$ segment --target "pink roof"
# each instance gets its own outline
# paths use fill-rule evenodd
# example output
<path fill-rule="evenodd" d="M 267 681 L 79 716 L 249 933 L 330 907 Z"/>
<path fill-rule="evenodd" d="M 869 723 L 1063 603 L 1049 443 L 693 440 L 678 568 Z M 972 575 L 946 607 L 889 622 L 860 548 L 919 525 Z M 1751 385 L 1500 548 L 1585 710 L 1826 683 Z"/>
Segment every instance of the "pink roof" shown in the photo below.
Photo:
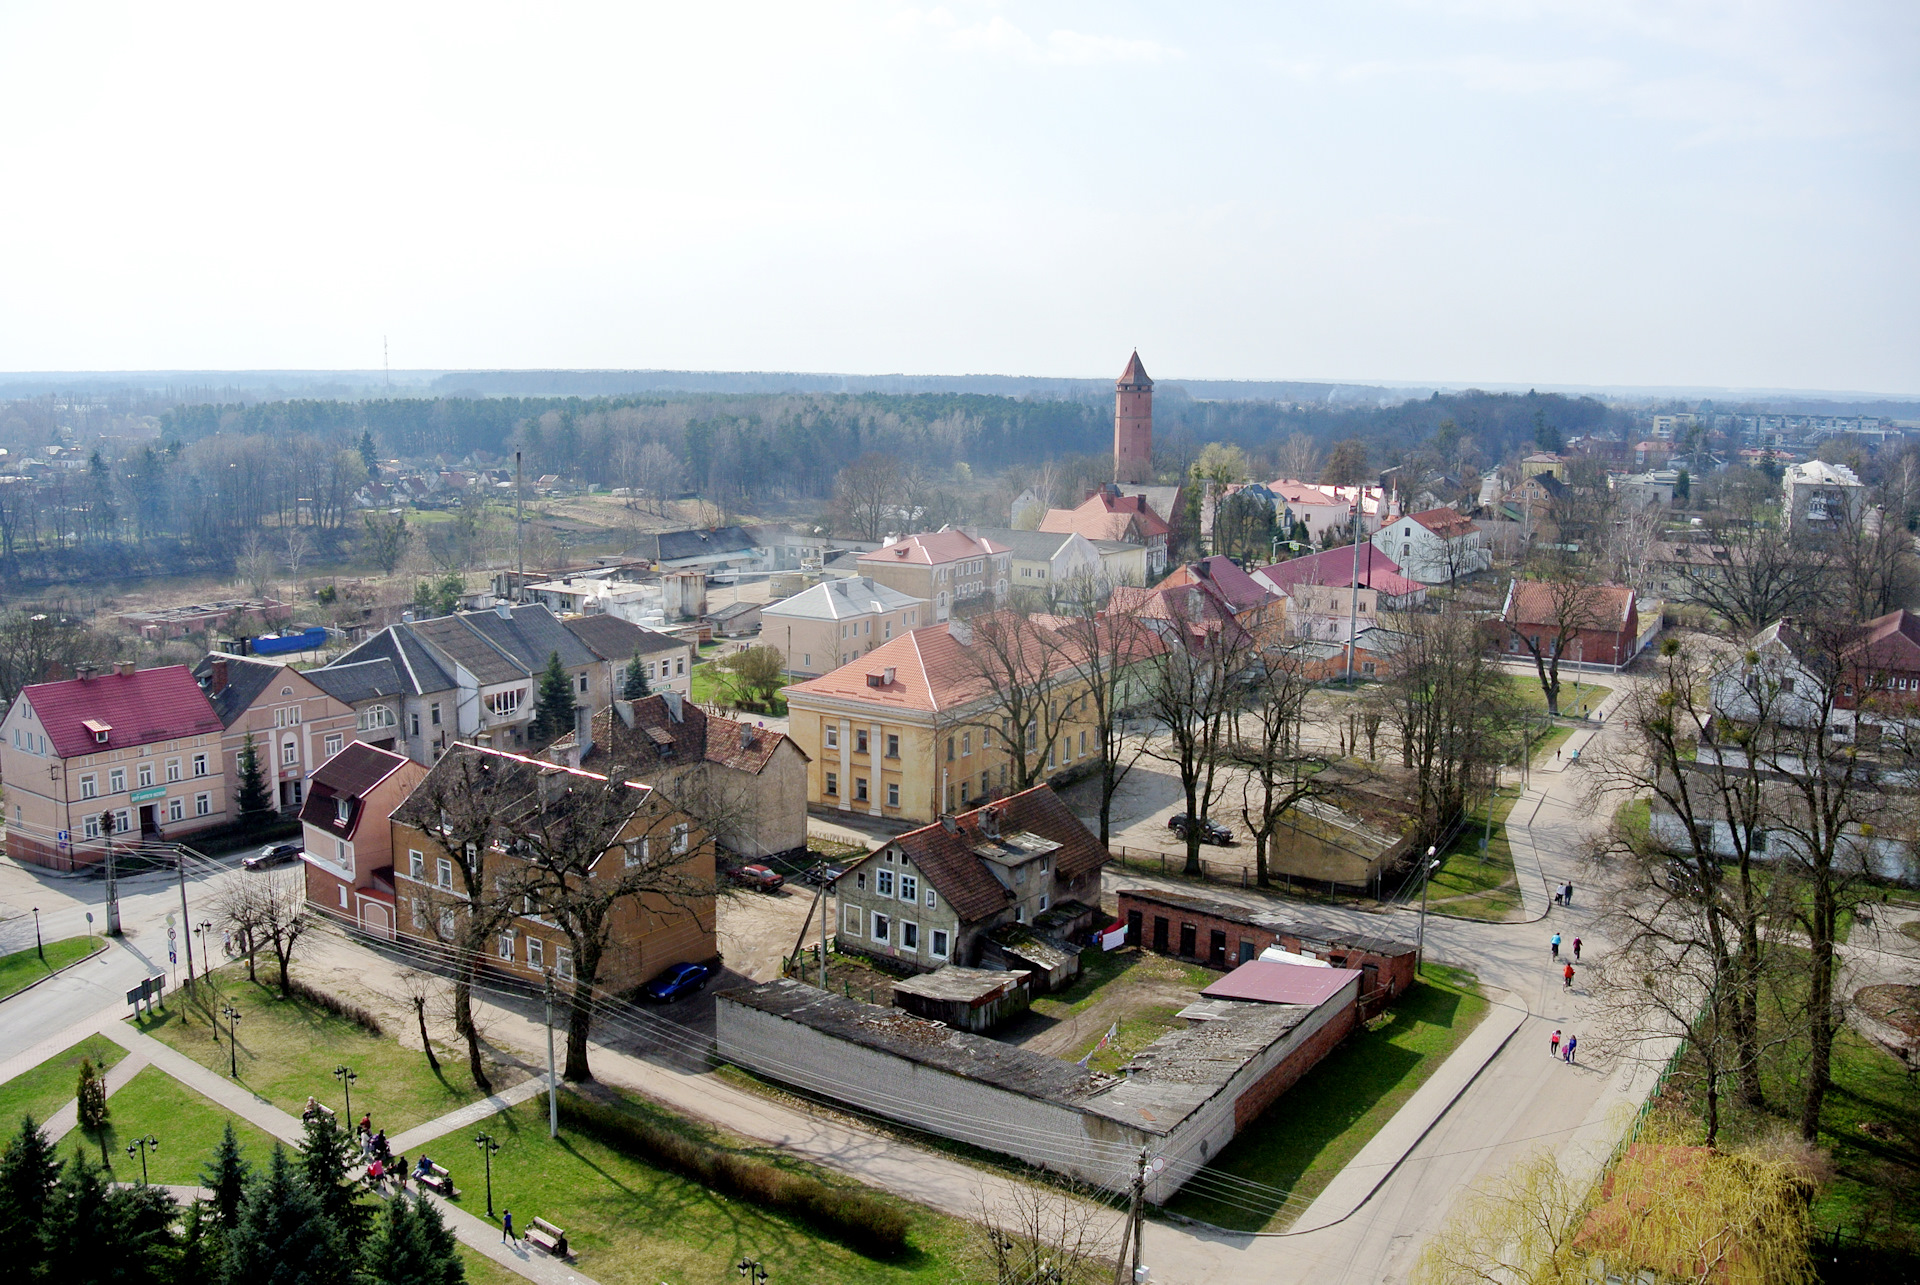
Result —
<path fill-rule="evenodd" d="M 1301 1005 L 1316 1007 L 1333 997 L 1361 974 L 1353 969 L 1325 968 L 1256 959 L 1243 963 L 1200 992 L 1208 998 Z"/>
<path fill-rule="evenodd" d="M 1279 479 L 1267 484 L 1268 489 L 1281 496 L 1290 504 L 1297 505 L 1326 506 L 1344 505 L 1348 502 L 1334 495 L 1318 489 L 1312 485 L 1293 479 Z"/>
<path fill-rule="evenodd" d="M 221 721 L 187 666 L 177 665 L 137 671 L 130 675 L 110 673 L 97 677 L 31 685 L 22 691 L 61 759 L 224 730 Z M 109 727 L 106 742 L 99 741 L 86 724 Z"/>
<path fill-rule="evenodd" d="M 1285 594 L 1300 585 L 1347 587 L 1353 583 L 1355 551 L 1351 545 L 1296 558 L 1262 568 L 1253 573 L 1255 578 Z M 1360 587 L 1372 589 L 1393 598 L 1417 592 L 1426 587 L 1403 575 L 1398 565 L 1371 543 L 1363 543 L 1359 548 Z"/>
<path fill-rule="evenodd" d="M 1276 595 L 1268 586 L 1255 579 L 1224 555 L 1212 555 L 1197 562 L 1180 567 L 1162 583 L 1162 587 L 1171 588 L 1210 579 L 1236 613 L 1261 606 L 1274 600 Z"/>
<path fill-rule="evenodd" d="M 976 539 L 959 530 L 951 530 L 907 536 L 883 548 L 863 553 L 857 561 L 865 563 L 901 563 L 913 565 L 937 565 L 1009 551 L 1007 547 L 986 539 Z"/>

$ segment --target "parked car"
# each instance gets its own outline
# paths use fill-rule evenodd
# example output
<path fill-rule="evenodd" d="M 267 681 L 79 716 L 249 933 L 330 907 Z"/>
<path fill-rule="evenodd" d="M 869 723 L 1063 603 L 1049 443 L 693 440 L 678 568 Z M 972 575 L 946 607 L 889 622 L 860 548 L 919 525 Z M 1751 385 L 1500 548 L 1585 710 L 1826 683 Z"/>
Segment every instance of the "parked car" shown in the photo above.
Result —
<path fill-rule="evenodd" d="M 671 966 L 643 987 L 643 993 L 648 1000 L 661 1003 L 671 1003 L 700 989 L 711 976 L 712 970 L 705 965 L 683 962 Z"/>
<path fill-rule="evenodd" d="M 767 866 L 755 864 L 737 868 L 731 872 L 730 877 L 738 884 L 768 892 L 776 891 L 784 885 L 784 878 Z"/>
<path fill-rule="evenodd" d="M 1209 819 L 1199 822 L 1201 842 L 1224 846 L 1232 844 L 1233 836 L 1229 829 Z M 1167 818 L 1166 826 L 1184 840 L 1196 822 L 1189 814 L 1176 814 Z"/>
<path fill-rule="evenodd" d="M 803 881 L 816 886 L 823 886 L 833 883 L 845 874 L 845 868 L 821 862 L 802 872 L 800 876 Z"/>
<path fill-rule="evenodd" d="M 258 853 L 243 859 L 242 864 L 243 868 L 250 871 L 261 870 L 298 861 L 302 851 L 302 845 L 296 841 L 265 845 Z"/>

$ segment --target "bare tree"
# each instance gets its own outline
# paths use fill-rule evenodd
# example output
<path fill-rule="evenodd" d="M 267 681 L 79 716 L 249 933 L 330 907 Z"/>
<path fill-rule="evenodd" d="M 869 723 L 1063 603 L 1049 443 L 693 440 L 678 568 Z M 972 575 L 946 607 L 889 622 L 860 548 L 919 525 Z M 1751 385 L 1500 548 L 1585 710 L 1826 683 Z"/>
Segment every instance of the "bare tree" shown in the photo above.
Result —
<path fill-rule="evenodd" d="M 1577 660 L 1573 653 L 1584 631 L 1613 632 L 1621 626 L 1615 607 L 1617 599 L 1608 587 L 1590 583 L 1576 567 L 1563 565 L 1550 569 L 1550 578 L 1542 580 L 1516 580 L 1510 587 L 1510 612 L 1504 623 L 1508 637 L 1517 642 L 1533 662 L 1550 715 L 1557 715 L 1562 682 L 1560 670 L 1563 662 Z"/>
<path fill-rule="evenodd" d="M 891 515 L 898 510 L 902 485 L 901 473 L 893 456 L 869 451 L 842 469 L 835 482 L 834 509 L 836 527 L 865 540 L 877 541 L 889 527 Z"/>
<path fill-rule="evenodd" d="M 681 488 L 684 472 L 680 460 L 672 451 L 657 442 L 647 442 L 635 455 L 630 475 L 635 500 L 642 496 L 652 497 L 656 513 L 664 513 L 666 502 Z"/>
<path fill-rule="evenodd" d="M 440 1068 L 427 1023 L 427 1007 L 439 994 L 439 982 L 429 974 L 413 969 L 403 969 L 399 977 L 399 998 L 414 1010 L 424 1053 L 431 1070 L 437 1074 Z"/>
<path fill-rule="evenodd" d="M 261 532 L 257 529 L 247 533 L 235 562 L 236 574 L 249 589 L 253 597 L 262 598 L 266 596 L 271 581 L 276 560 Z"/>
<path fill-rule="evenodd" d="M 972 1256 L 977 1264 L 975 1278 L 1001 1285 L 1104 1285 L 1114 1275 L 1115 1263 L 1125 1259 L 1127 1247 L 1116 1233 L 1115 1217 L 1091 1189 L 1075 1181 L 1005 1183 L 991 1198 L 984 1189 L 978 1195 L 979 1215 L 972 1224 Z"/>
<path fill-rule="evenodd" d="M 1771 495 L 1754 495 L 1749 487 L 1722 494 L 1719 509 L 1705 521 L 1709 537 L 1703 553 L 1685 557 L 1679 566 L 1687 600 L 1708 609 L 1725 623 L 1732 637 L 1745 638 L 1781 617 L 1794 614 L 1817 595 L 1826 570 L 1813 548 L 1791 542 L 1766 507 Z"/>
<path fill-rule="evenodd" d="M 398 514 L 370 513 L 364 519 L 366 534 L 362 541 L 362 546 L 372 563 L 385 573 L 392 574 L 404 558 L 413 538 L 403 515 Z"/>
<path fill-rule="evenodd" d="M 301 569 L 309 560 L 312 554 L 312 540 L 305 528 L 295 525 L 286 529 L 284 539 L 285 559 L 291 579 L 297 587 Z"/>
<path fill-rule="evenodd" d="M 1057 740 L 1083 697 L 1062 680 L 1070 675 L 1071 664 L 1063 653 L 1063 640 L 1050 621 L 1010 609 L 991 612 L 965 624 L 957 621 L 950 626 L 981 691 L 945 729 L 948 740 L 977 732 L 983 750 L 999 735 L 1012 771 L 1011 792 L 1027 789 L 1050 772 Z"/>
<path fill-rule="evenodd" d="M 1103 847 L 1110 842 L 1112 800 L 1140 756 L 1143 739 L 1128 733 L 1127 713 L 1145 701 L 1142 673 L 1149 658 L 1168 645 L 1123 606 L 1101 612 L 1097 607 L 1098 591 L 1092 582 L 1080 582 L 1075 593 L 1057 604 L 1064 617 L 1057 631 L 1061 658 L 1071 667 L 1073 681 L 1084 696 L 1099 758 L 1099 838 Z"/>
<path fill-rule="evenodd" d="M 1380 698 L 1398 735 L 1404 766 L 1412 772 L 1419 822 L 1416 849 L 1437 841 L 1461 810 L 1472 782 L 1488 778 L 1504 757 L 1507 736 L 1517 720 L 1516 702 L 1504 675 L 1492 661 L 1477 619 L 1450 607 L 1437 613 L 1412 613 L 1385 617 L 1393 650 Z"/>
<path fill-rule="evenodd" d="M 1303 654 L 1296 645 L 1266 649 L 1251 667 L 1247 710 L 1234 718 L 1228 754 L 1243 774 L 1241 785 L 1242 816 L 1255 843 L 1256 879 L 1260 887 L 1269 887 L 1272 839 L 1290 811 L 1303 800 L 1319 792 L 1318 775 L 1327 765 L 1325 757 L 1307 752 L 1301 743 L 1300 729 L 1305 699 L 1311 686 L 1302 667 Z"/>
<path fill-rule="evenodd" d="M 290 966 L 298 944 L 312 925 L 303 879 L 270 876 L 250 877 L 229 883 L 218 903 L 219 922 L 236 936 L 246 954 L 249 980 L 256 981 L 256 952 L 263 944 L 271 950 L 279 969 L 278 983 L 283 997 L 291 994 Z"/>
<path fill-rule="evenodd" d="M 1279 452 L 1279 476 L 1285 479 L 1305 482 L 1317 478 L 1320 474 L 1322 463 L 1321 453 L 1313 438 L 1303 433 L 1291 434 L 1281 445 Z"/>

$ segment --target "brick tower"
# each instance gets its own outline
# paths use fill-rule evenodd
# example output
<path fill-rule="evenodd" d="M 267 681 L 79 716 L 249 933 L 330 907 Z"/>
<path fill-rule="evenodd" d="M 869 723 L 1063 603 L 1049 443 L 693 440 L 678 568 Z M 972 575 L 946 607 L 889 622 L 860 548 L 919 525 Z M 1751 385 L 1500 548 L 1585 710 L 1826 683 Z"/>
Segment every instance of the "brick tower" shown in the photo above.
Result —
<path fill-rule="evenodd" d="M 1114 443 L 1114 481 L 1125 485 L 1152 481 L 1151 459 L 1152 441 L 1152 381 L 1145 371 L 1135 350 L 1116 385 L 1116 397 Z"/>

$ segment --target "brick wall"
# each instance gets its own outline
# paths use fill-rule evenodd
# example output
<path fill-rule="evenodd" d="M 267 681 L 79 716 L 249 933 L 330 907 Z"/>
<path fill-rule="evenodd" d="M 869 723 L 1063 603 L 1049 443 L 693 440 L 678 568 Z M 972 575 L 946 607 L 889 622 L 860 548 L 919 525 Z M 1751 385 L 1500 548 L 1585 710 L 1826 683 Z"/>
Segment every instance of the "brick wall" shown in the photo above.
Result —
<path fill-rule="evenodd" d="M 1354 1028 L 1358 1019 L 1355 1006 L 1347 1005 L 1295 1049 L 1278 1065 L 1240 1095 L 1235 1104 L 1235 1131 L 1242 1130 L 1338 1045 Z"/>

